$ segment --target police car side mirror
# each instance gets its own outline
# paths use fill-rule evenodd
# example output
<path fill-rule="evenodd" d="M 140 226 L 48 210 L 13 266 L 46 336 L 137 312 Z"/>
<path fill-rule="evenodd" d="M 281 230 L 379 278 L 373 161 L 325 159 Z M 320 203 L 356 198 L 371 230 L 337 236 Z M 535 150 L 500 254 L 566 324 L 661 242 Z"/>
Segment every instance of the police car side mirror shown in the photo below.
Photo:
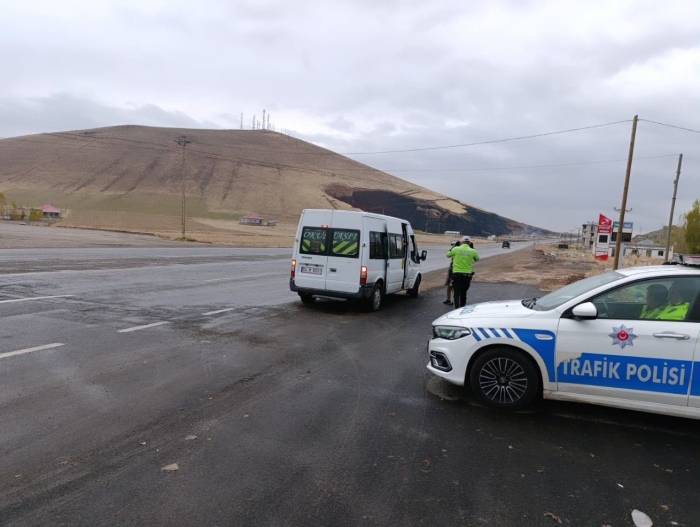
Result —
<path fill-rule="evenodd" d="M 420 259 L 421 261 L 425 261 L 427 257 L 427 252 L 428 251 L 424 250 L 421 252 Z"/>
<path fill-rule="evenodd" d="M 577 319 L 593 319 L 597 318 L 597 309 L 595 305 L 591 302 L 586 302 L 575 306 L 572 310 L 572 315 Z"/>

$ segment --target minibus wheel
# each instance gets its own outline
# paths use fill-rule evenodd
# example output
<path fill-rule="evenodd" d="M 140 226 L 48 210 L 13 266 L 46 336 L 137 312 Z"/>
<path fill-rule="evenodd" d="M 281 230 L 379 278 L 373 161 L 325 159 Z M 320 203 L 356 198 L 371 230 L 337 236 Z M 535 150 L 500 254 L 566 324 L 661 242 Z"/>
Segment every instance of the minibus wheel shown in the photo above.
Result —
<path fill-rule="evenodd" d="M 415 298 L 419 296 L 419 289 L 421 282 L 421 275 L 418 275 L 412 288 L 407 291 L 407 295 L 410 297 Z"/>
<path fill-rule="evenodd" d="M 303 304 L 312 304 L 314 301 L 313 296 L 309 294 L 303 293 L 299 293 L 299 296 Z"/>
<path fill-rule="evenodd" d="M 382 289 L 381 284 L 377 283 L 374 287 L 370 296 L 366 301 L 366 309 L 369 311 L 374 312 L 378 311 L 381 307 L 383 302 L 383 293 Z"/>

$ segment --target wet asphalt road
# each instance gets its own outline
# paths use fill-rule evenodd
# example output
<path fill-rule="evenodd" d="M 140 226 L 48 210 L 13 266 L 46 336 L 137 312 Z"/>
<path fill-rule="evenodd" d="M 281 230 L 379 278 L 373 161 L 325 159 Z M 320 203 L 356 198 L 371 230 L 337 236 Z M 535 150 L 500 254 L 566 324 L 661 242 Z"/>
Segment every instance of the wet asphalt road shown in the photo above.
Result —
<path fill-rule="evenodd" d="M 495 412 L 476 405 L 467 393 L 438 381 L 425 371 L 425 345 L 431 321 L 444 311 L 439 290 L 415 300 L 400 296 L 389 299 L 382 313 L 364 314 L 348 303 L 320 302 L 309 308 L 276 296 L 277 265 L 288 266 L 288 257 L 272 257 L 244 264 L 269 273 L 270 290 L 247 291 L 246 279 L 211 282 L 217 266 L 242 267 L 241 262 L 197 262 L 81 270 L 1 276 L 1 301 L 34 296 L 75 295 L 36 301 L 0 302 L 0 354 L 53 343 L 61 346 L 0 359 L 0 525 L 558 525 L 632 525 L 629 512 L 636 507 L 650 515 L 657 525 L 699 525 L 700 422 L 587 406 L 547 402 L 530 412 L 515 414 Z M 537 292 L 523 285 L 474 283 L 469 301 L 531 296 Z M 121 330 L 160 322 L 164 324 L 127 332 Z M 246 296 L 256 294 L 262 301 L 250 306 Z M 160 470 L 176 462 L 178 471 Z"/>

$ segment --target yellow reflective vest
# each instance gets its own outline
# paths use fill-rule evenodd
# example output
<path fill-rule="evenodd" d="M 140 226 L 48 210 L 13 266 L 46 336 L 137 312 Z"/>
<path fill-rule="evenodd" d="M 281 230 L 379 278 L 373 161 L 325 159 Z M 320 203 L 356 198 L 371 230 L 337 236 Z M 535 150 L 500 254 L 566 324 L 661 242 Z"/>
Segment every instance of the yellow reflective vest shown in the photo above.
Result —
<path fill-rule="evenodd" d="M 689 309 L 689 303 L 680 303 L 682 304 L 669 305 L 664 307 L 658 314 L 654 319 L 661 320 L 673 320 L 680 321 L 685 320 Z"/>
<path fill-rule="evenodd" d="M 465 244 L 453 248 L 447 253 L 447 257 L 452 258 L 452 272 L 459 274 L 464 273 L 469 274 L 473 273 L 473 266 L 475 262 L 479 260 L 478 252 L 472 248 Z"/>

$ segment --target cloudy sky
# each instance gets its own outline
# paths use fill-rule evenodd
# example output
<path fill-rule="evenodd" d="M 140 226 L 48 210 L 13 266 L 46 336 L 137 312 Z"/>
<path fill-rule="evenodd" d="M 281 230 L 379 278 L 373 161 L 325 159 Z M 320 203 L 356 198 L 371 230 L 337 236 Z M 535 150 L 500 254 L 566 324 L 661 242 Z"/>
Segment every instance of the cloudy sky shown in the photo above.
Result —
<path fill-rule="evenodd" d="M 340 152 L 374 152 L 471 143 L 628 120 L 637 112 L 641 118 L 700 129 L 700 3 L 693 1 L 582 2 L 513 0 L 480 2 L 407 0 L 307 1 L 302 0 L 212 1 L 146 0 L 84 1 L 0 0 L 0 137 L 128 123 L 164 126 L 239 128 L 241 111 L 246 125 L 266 107 L 276 127 Z M 466 147 L 352 156 L 356 159 L 472 204 L 533 224 L 559 230 L 573 229 L 601 212 L 613 214 L 621 194 L 631 124 L 627 123 L 532 139 Z M 629 205 L 638 232 L 654 229 L 667 222 L 677 152 L 685 153 L 677 210 L 682 213 L 700 193 L 700 135 L 642 121 L 639 130 Z"/>

